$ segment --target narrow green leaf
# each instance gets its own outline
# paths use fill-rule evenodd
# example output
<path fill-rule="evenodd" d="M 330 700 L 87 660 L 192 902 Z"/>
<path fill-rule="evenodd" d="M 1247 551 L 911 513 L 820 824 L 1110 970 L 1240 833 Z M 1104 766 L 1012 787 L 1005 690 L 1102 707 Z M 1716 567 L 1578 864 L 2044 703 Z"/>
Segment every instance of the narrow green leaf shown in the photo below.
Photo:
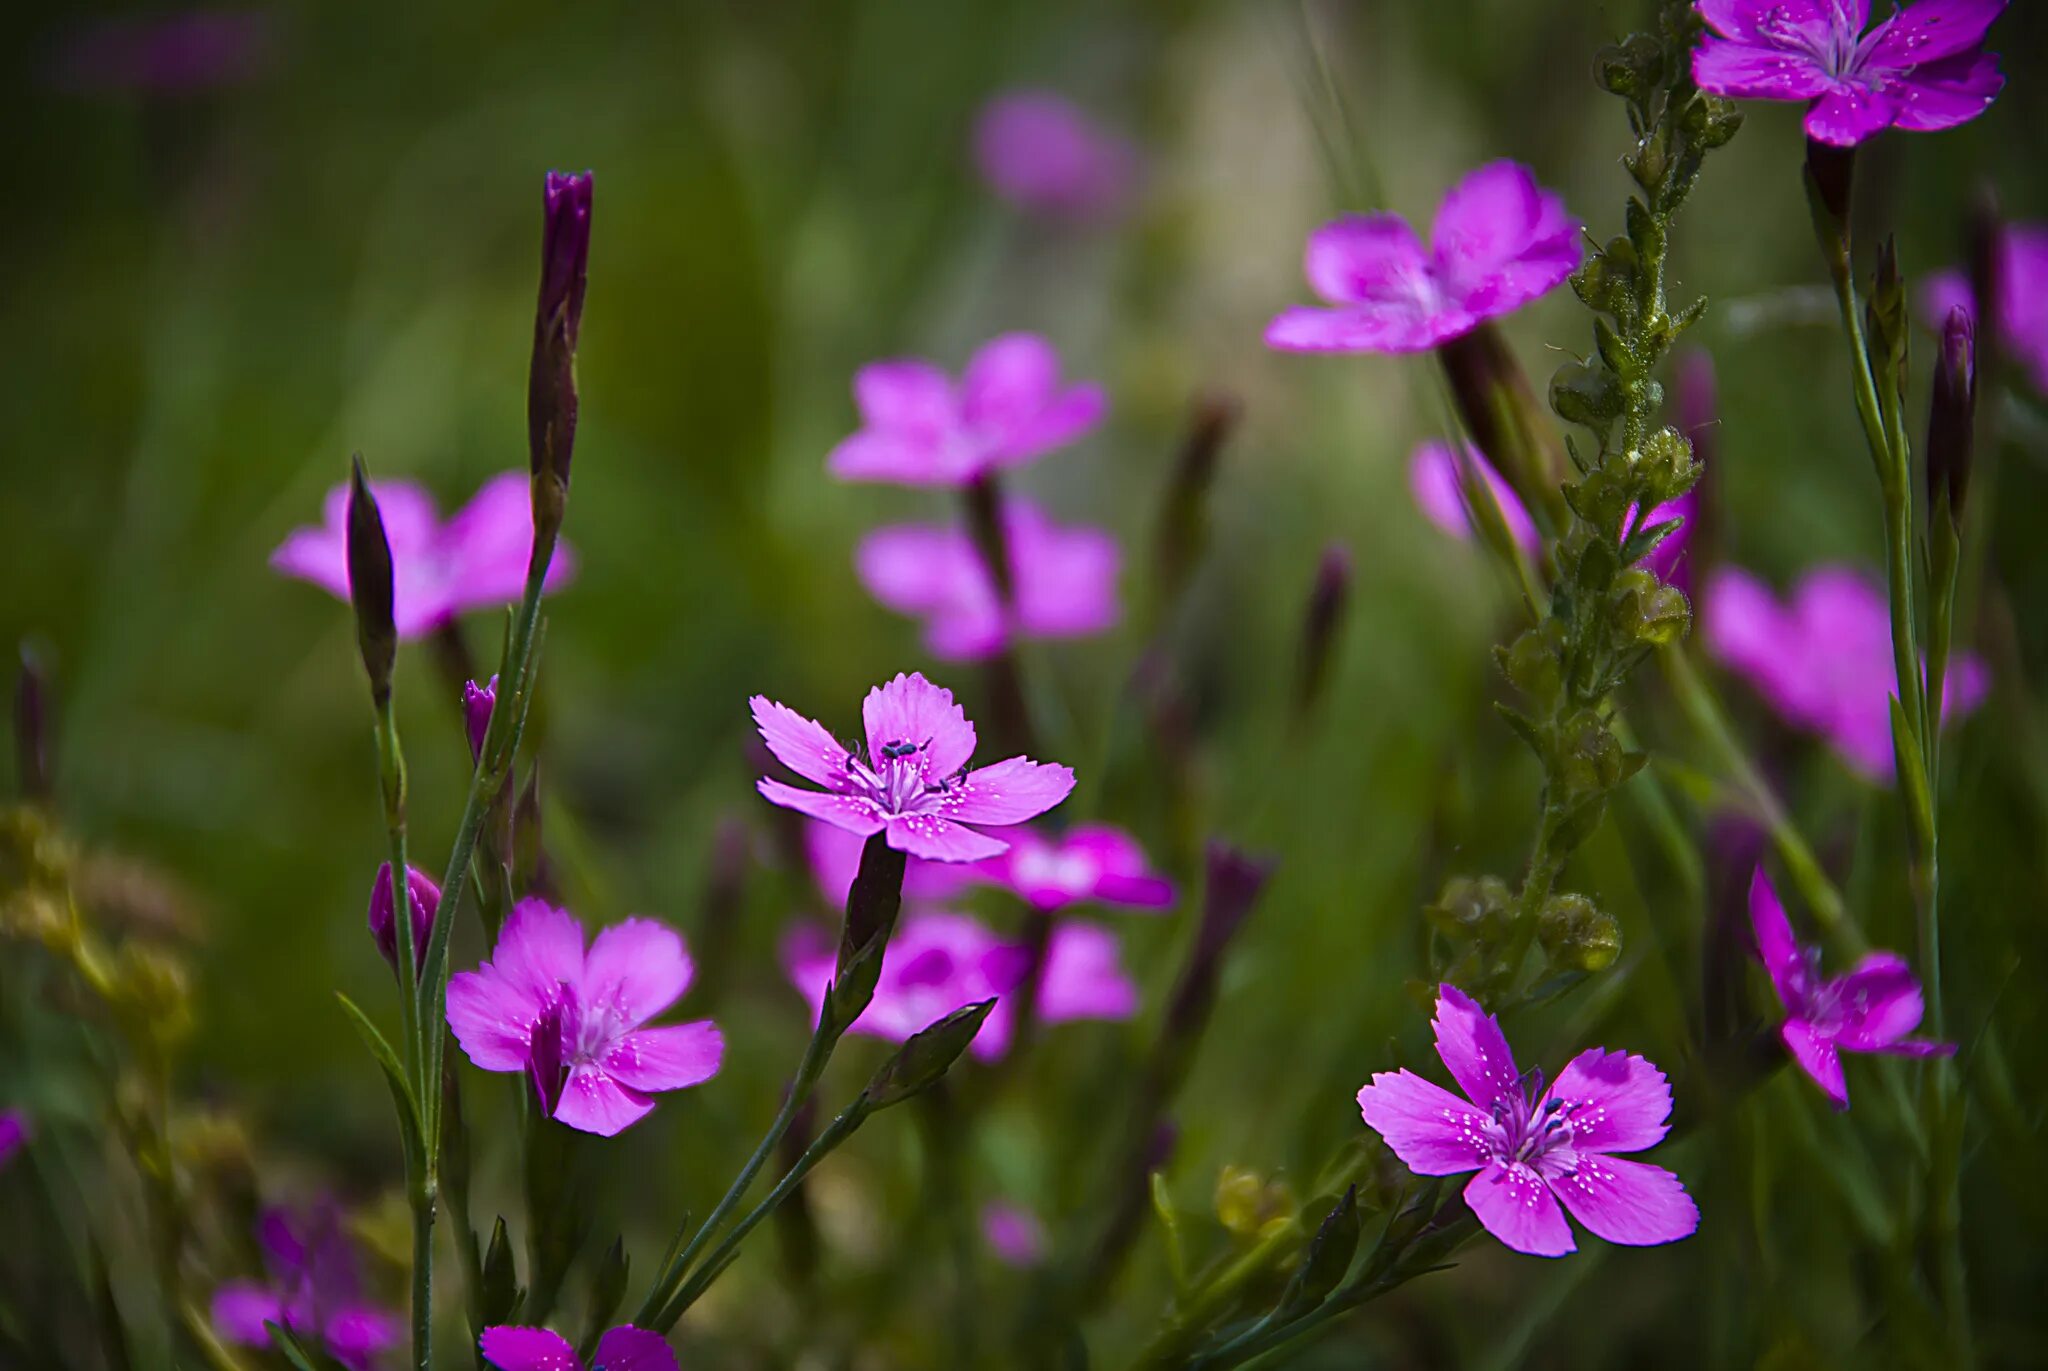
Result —
<path fill-rule="evenodd" d="M 1895 693 L 1889 699 L 1893 739 L 1898 773 L 1918 851 L 1923 854 L 1933 849 L 1934 820 L 1931 793 L 1916 732 Z"/>
<path fill-rule="evenodd" d="M 401 1067 L 397 1056 L 378 1028 L 347 995 L 337 992 L 337 999 L 385 1075 L 397 1109 L 408 1166 L 416 1169 L 413 1174 L 423 1174 L 425 1155 L 422 1143 L 419 1110 L 414 1092 Z"/>

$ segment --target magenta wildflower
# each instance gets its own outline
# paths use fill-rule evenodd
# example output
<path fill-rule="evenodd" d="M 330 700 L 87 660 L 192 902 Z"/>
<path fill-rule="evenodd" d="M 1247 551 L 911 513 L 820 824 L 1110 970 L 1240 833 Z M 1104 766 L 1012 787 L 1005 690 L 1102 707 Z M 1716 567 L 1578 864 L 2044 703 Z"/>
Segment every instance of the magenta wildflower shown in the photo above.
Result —
<path fill-rule="evenodd" d="M 1410 459 L 1409 474 L 1412 496 L 1423 514 L 1441 530 L 1460 539 L 1470 539 L 1473 529 L 1457 457 L 1447 445 L 1430 440 L 1418 446 Z M 1530 554 L 1540 550 L 1540 534 L 1520 499 L 1480 453 L 1469 450 L 1475 469 L 1482 474 L 1498 504 L 1504 522 L 1517 544 Z"/>
<path fill-rule="evenodd" d="M 1317 230 L 1308 241 L 1305 265 L 1309 284 L 1336 308 L 1295 307 L 1280 313 L 1267 328 L 1266 344 L 1282 350 L 1401 353 L 1427 350 L 1468 333 L 1486 320 L 1509 313 L 1561 284 L 1580 263 L 1579 224 L 1567 214 L 1560 199 L 1538 186 L 1528 168 L 1502 160 L 1474 170 L 1448 192 L 1438 212 L 1427 251 L 1407 221 L 1394 214 L 1348 215 Z"/>
<path fill-rule="evenodd" d="M 1129 834 L 1108 825 L 1086 823 L 1053 837 L 1025 829 L 1013 834 L 1010 849 L 977 865 L 980 873 L 1012 891 L 1039 911 L 1054 912 L 1083 901 L 1139 909 L 1165 909 L 1175 901 L 1174 885 L 1151 869 L 1142 847 Z"/>
<path fill-rule="evenodd" d="M 890 941 L 873 999 L 850 1030 L 900 1043 L 954 1011 L 993 997 L 999 999 L 970 1049 L 978 1058 L 994 1061 L 1005 1053 L 1014 1030 L 1014 1007 L 1009 998 L 1025 977 L 1030 953 L 1023 946 L 1003 941 L 974 918 L 948 911 L 930 910 L 906 915 Z M 1068 921 L 1053 929 L 1039 985 L 1036 1012 L 1042 1023 L 1128 1019 L 1138 1010 L 1138 990 L 1120 965 L 1118 941 L 1106 929 Z M 784 960 L 790 979 L 818 1016 L 835 969 L 835 952 L 821 931 L 803 924 L 785 941 Z"/>
<path fill-rule="evenodd" d="M 368 903 L 367 922 L 380 955 L 396 970 L 398 950 L 394 885 L 389 862 L 380 865 Z M 423 963 L 441 893 L 437 883 L 417 866 L 407 867 L 408 903 L 412 928 L 415 969 Z"/>
<path fill-rule="evenodd" d="M 1014 1268 L 1038 1267 L 1044 1260 L 1050 1243 L 1043 1224 L 1027 1209 L 1005 1202 L 991 1202 L 982 1208 L 980 1218 L 983 1237 L 998 1259 Z"/>
<path fill-rule="evenodd" d="M 1749 893 L 1750 914 L 1758 952 L 1787 1015 L 1779 1034 L 1797 1065 L 1822 1088 L 1839 1110 L 1848 1108 L 1847 1087 L 1839 1055 L 1840 1050 L 1916 1057 L 1953 1055 L 1956 1044 L 1905 1037 L 1919 1023 L 1924 1009 L 1921 991 L 1905 961 L 1889 951 L 1870 952 L 1848 974 L 1829 980 L 1820 976 L 1820 949 L 1798 945 L 1785 910 L 1761 865 L 1755 869 Z"/>
<path fill-rule="evenodd" d="M 1718 568 L 1709 578 L 1702 596 L 1702 631 L 1707 648 L 1723 664 L 1746 679 L 1787 723 L 1825 738 L 1857 772 L 1873 782 L 1888 783 L 1894 768 L 1889 699 L 1896 688 L 1888 607 L 1882 590 L 1858 571 L 1842 566 L 1821 566 L 1802 575 L 1782 605 L 1763 581 L 1733 566 Z M 1969 713 L 1989 691 L 1989 670 L 1975 654 L 1957 653 L 1949 663 L 1942 714 L 1947 719 Z"/>
<path fill-rule="evenodd" d="M 2006 228 L 1998 239 L 1993 276 L 1995 283 L 1997 340 L 2023 363 L 2036 389 L 2048 394 L 2048 225 L 2017 225 Z M 1929 320 L 1944 320 L 1957 307 L 1976 317 L 1977 307 L 1970 283 L 1960 271 L 1938 273 L 1927 281 L 1924 304 Z"/>
<path fill-rule="evenodd" d="M 1611 1155 L 1647 1149 L 1664 1139 L 1672 1102 L 1664 1074 L 1642 1057 L 1595 1048 L 1574 1057 L 1546 1091 L 1540 1071 L 1520 1074 L 1496 1019 L 1454 986 L 1441 985 L 1433 1024 L 1438 1054 L 1465 1095 L 1463 1099 L 1411 1072 L 1377 1073 L 1357 1097 L 1364 1119 L 1414 1173 L 1433 1176 L 1479 1172 L 1463 1191 L 1465 1199 L 1480 1223 L 1510 1248 L 1536 1256 L 1562 1256 L 1576 1247 L 1560 1204 L 1596 1235 L 1621 1245 L 1657 1245 L 1688 1237 L 1698 1226 L 1698 1210 L 1675 1175 L 1661 1168 Z"/>
<path fill-rule="evenodd" d="M 239 1281 L 224 1284 L 215 1291 L 211 1309 L 213 1327 L 224 1340 L 253 1347 L 269 1346 L 271 1339 L 266 1322 L 283 1327 L 305 1341 L 318 1341 L 335 1360 L 351 1371 L 365 1371 L 379 1354 L 401 1342 L 403 1325 L 397 1315 L 363 1301 L 353 1252 L 344 1233 L 340 1211 L 331 1203 L 322 1203 L 299 1215 L 275 1208 L 265 1212 L 256 1231 L 272 1277 L 268 1283 Z"/>
<path fill-rule="evenodd" d="M 1047 90 L 1012 90 L 993 97 L 978 115 L 974 133 L 975 158 L 983 179 L 998 196 L 1024 210 L 1066 219 L 1087 220 L 1105 218 L 1127 202 L 1140 174 L 1140 160 L 1135 148 L 1126 140 L 1101 128 L 1071 101 Z"/>
<path fill-rule="evenodd" d="M 805 853 L 820 892 L 832 909 L 843 909 L 858 869 L 865 839 L 833 823 L 812 819 L 803 824 Z M 907 859 L 902 896 L 907 900 L 943 900 L 955 894 L 972 881 L 973 869 L 956 864 L 911 857 Z"/>
<path fill-rule="evenodd" d="M 447 1022 L 472 1062 L 485 1071 L 532 1073 L 554 1120 L 583 1131 L 611 1137 L 652 1111 L 655 1093 L 696 1085 L 717 1074 L 724 1049 L 719 1028 L 709 1020 L 650 1027 L 643 1026 L 685 994 L 694 970 L 680 935 L 657 921 L 634 917 L 600 931 L 585 952 L 583 929 L 572 915 L 533 897 L 520 901 L 505 922 L 490 962 L 450 978 L 447 994 Z"/>
<path fill-rule="evenodd" d="M 533 535 L 529 482 L 525 473 L 505 472 L 485 482 L 473 499 L 445 523 L 439 521 L 432 497 L 421 487 L 405 481 L 373 482 L 372 487 L 382 517 L 393 563 L 394 619 L 400 638 L 416 638 L 431 632 L 465 610 L 509 604 L 522 596 Z M 312 582 L 347 601 L 350 592 L 346 552 L 348 485 L 330 490 L 323 507 L 323 525 L 296 529 L 270 557 L 272 567 L 287 575 Z M 566 547 L 557 547 L 545 584 L 557 589 L 573 575 L 573 557 Z"/>
<path fill-rule="evenodd" d="M 758 781 L 759 792 L 773 803 L 825 820 L 860 836 L 886 831 L 888 846 L 913 856 L 939 861 L 968 862 L 1000 854 L 1009 844 L 978 829 L 1016 826 L 1061 803 L 1072 790 L 1075 778 L 1068 767 L 1015 757 L 970 772 L 966 767 L 975 745 L 975 730 L 949 692 L 913 672 L 871 689 L 863 704 L 865 748 L 848 750 L 820 724 L 760 695 L 749 702 L 762 737 L 777 760 L 824 791 L 801 789 L 767 777 Z"/>
<path fill-rule="evenodd" d="M 18 1109 L 0 1110 L 0 1171 L 4 1171 L 14 1158 L 27 1144 L 33 1132 L 27 1113 Z"/>
<path fill-rule="evenodd" d="M 1011 496 L 1003 501 L 1002 522 L 1014 600 L 1007 618 L 985 558 L 967 529 L 920 524 L 885 527 L 868 534 L 856 550 L 855 565 L 863 584 L 885 607 L 923 619 L 925 645 L 942 660 L 979 660 L 1000 651 L 1011 638 L 1070 638 L 1104 632 L 1116 623 L 1120 612 L 1116 589 L 1120 549 L 1111 534 L 1093 527 L 1055 525 L 1030 501 Z"/>
<path fill-rule="evenodd" d="M 499 1325 L 484 1329 L 478 1344 L 484 1360 L 501 1371 L 585 1371 L 585 1366 L 568 1340 L 545 1328 Z M 623 1324 L 602 1334 L 588 1371 L 677 1371 L 678 1359 L 661 1334 Z"/>
<path fill-rule="evenodd" d="M 1833 146 L 1850 147 L 1887 128 L 1927 132 L 1956 126 L 1982 114 L 2004 85 L 1995 56 L 1981 49 L 1989 24 L 2004 10 L 2006 0 L 1924 0 L 1898 8 L 1868 32 L 1870 0 L 1698 0 L 1696 8 L 1711 29 L 1693 53 L 1693 78 L 1701 89 L 1723 97 L 1812 102 L 1803 125 L 1809 138 Z"/>
<path fill-rule="evenodd" d="M 1101 422 L 1108 406 L 1105 391 L 1095 384 L 1061 385 L 1058 355 L 1044 337 L 1015 332 L 989 341 L 970 361 L 958 384 L 936 365 L 920 359 L 895 359 L 868 364 L 855 373 L 854 393 L 864 426 L 837 446 L 827 459 L 830 472 L 844 479 L 929 487 L 963 487 L 991 472 L 1020 465 L 1077 439 Z"/>

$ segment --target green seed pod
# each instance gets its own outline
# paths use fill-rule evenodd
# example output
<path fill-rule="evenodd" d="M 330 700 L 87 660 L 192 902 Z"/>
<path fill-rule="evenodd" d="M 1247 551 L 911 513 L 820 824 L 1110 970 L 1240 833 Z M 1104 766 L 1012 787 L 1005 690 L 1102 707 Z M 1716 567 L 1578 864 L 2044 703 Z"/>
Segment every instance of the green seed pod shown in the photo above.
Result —
<path fill-rule="evenodd" d="M 1583 895 L 1559 894 L 1546 901 L 1539 915 L 1537 938 L 1553 969 L 1595 972 L 1610 966 L 1617 958 L 1623 942 L 1618 922 Z"/>

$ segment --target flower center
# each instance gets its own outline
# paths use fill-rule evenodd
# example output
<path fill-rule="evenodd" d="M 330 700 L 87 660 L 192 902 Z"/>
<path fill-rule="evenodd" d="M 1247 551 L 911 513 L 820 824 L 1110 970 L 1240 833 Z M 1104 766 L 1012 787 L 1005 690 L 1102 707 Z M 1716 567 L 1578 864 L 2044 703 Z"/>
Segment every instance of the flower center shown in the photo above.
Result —
<path fill-rule="evenodd" d="M 1828 28 L 1824 36 L 1817 36 L 1792 16 L 1784 6 L 1774 6 L 1755 22 L 1756 33 L 1772 45 L 1805 53 L 1831 78 L 1838 80 L 1856 79 L 1859 74 L 1859 36 L 1852 26 L 1849 16 L 1841 6 L 1831 4 Z"/>
<path fill-rule="evenodd" d="M 916 812 L 926 796 L 948 790 L 952 778 L 931 779 L 928 739 L 923 742 L 899 740 L 887 743 L 871 756 L 850 754 L 847 761 L 849 789 L 872 800 L 888 814 L 895 815 Z"/>
<path fill-rule="evenodd" d="M 1571 1117 L 1575 1102 L 1545 1097 L 1542 1071 L 1533 1069 L 1517 1092 L 1495 1103 L 1489 1135 L 1496 1161 L 1505 1165 L 1534 1167 L 1551 1152 L 1569 1152 L 1575 1132 Z"/>

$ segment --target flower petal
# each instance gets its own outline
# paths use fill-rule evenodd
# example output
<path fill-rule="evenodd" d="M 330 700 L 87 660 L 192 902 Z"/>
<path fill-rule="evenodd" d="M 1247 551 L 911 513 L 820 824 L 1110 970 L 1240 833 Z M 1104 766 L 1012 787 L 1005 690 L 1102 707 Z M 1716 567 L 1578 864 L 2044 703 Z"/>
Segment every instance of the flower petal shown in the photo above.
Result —
<path fill-rule="evenodd" d="M 887 824 L 888 842 L 891 847 L 917 857 L 943 862 L 972 862 L 998 855 L 1008 844 L 942 817 L 928 813 L 889 817 Z"/>
<path fill-rule="evenodd" d="M 865 365 L 856 372 L 853 385 L 856 402 L 864 423 L 872 428 L 928 435 L 952 427 L 958 414 L 953 383 L 942 369 L 923 359 L 906 358 L 885 360 Z"/>
<path fill-rule="evenodd" d="M 1050 938 L 1040 982 L 1038 1008 L 1045 1023 L 1079 1020 L 1124 1020 L 1133 1017 L 1139 1008 L 1139 989 L 1120 964 L 1120 943 L 1110 930 L 1074 920 L 1057 923 Z"/>
<path fill-rule="evenodd" d="M 1780 1028 L 1781 1038 L 1797 1065 L 1824 1090 L 1837 1109 L 1847 1109 L 1848 1095 L 1839 1055 L 1834 1041 L 1821 1035 L 1804 1019 L 1793 1018 L 1786 1021 Z"/>
<path fill-rule="evenodd" d="M 879 758 L 889 744 L 907 742 L 923 747 L 927 778 L 934 782 L 959 770 L 973 754 L 976 732 L 949 690 L 932 684 L 921 673 L 907 673 L 871 690 L 863 702 L 863 717 L 869 757 Z"/>
<path fill-rule="evenodd" d="M 1449 1175 L 1471 1171 L 1490 1164 L 1492 1153 L 1484 1133 L 1491 1120 L 1486 1112 L 1409 1070 L 1376 1074 L 1356 1096 L 1365 1123 L 1379 1133 L 1397 1157 L 1417 1175 Z"/>
<path fill-rule="evenodd" d="M 1820 99 L 1806 115 L 1804 127 L 1808 136 L 1822 143 L 1840 147 L 1854 146 L 1891 125 L 1898 111 L 1895 102 L 1886 94 L 1856 83 L 1837 83 L 1831 91 Z"/>
<path fill-rule="evenodd" d="M 630 1089 L 648 1094 L 698 1085 L 716 1075 L 722 1062 L 724 1045 L 721 1032 L 712 1020 L 639 1029 L 622 1035 L 606 1048 L 599 1062 L 606 1074 Z"/>
<path fill-rule="evenodd" d="M 525 1071 L 533 1023 L 546 1008 L 543 1001 L 527 996 L 485 965 L 481 970 L 457 973 L 450 978 L 446 995 L 446 1017 L 450 1029 L 473 1064 L 487 1072 Z"/>
<path fill-rule="evenodd" d="M 1748 900 L 1752 925 L 1758 952 L 1781 1002 L 1789 1008 L 1798 1002 L 1798 982 L 1804 971 L 1804 960 L 1787 915 L 1764 868 L 1760 864 L 1753 873 Z"/>
<path fill-rule="evenodd" d="M 1449 307 L 1433 310 L 1422 300 L 1413 298 L 1352 305 L 1334 309 L 1296 307 L 1281 312 L 1269 325 L 1263 338 L 1268 346 L 1279 350 L 1309 352 L 1365 352 L 1398 354 L 1424 351 L 1471 330 L 1478 322 L 1469 313 Z"/>
<path fill-rule="evenodd" d="M 1044 453 L 1073 442 L 1101 423 L 1108 411 L 1108 395 L 1102 386 L 1091 383 L 1082 383 L 1067 388 L 1056 395 L 1035 414 L 1014 426 L 1003 440 L 991 448 L 990 459 L 1001 466 L 1016 466 Z"/>
<path fill-rule="evenodd" d="M 526 471 L 513 469 L 490 478 L 440 531 L 435 544 L 445 567 L 447 600 L 457 609 L 501 606 L 518 600 L 523 596 L 533 545 L 531 482 Z M 566 546 L 557 544 L 543 587 L 555 590 L 574 575 L 574 562 Z"/>
<path fill-rule="evenodd" d="M 1018 625 L 1028 636 L 1046 638 L 1085 636 L 1107 630 L 1118 620 L 1117 580 L 1120 556 L 1117 540 L 1104 529 L 1082 526 L 1068 527 L 1055 524 L 1027 500 L 1011 499 L 1005 506 L 1005 538 L 1012 569 Z"/>
<path fill-rule="evenodd" d="M 1485 1228 L 1508 1247 L 1530 1255 L 1550 1257 L 1566 1255 L 1576 1249 L 1567 1220 L 1546 1182 L 1526 1165 L 1504 1166 L 1495 1162 L 1480 1172 L 1463 1190 L 1465 1201 Z"/>
<path fill-rule="evenodd" d="M 1045 338 L 1033 333 L 1021 332 L 1002 335 L 984 344 L 967 364 L 961 379 L 961 412 L 964 420 L 997 446 L 1037 416 L 1052 400 L 1059 382 L 1060 364 L 1057 352 Z"/>
<path fill-rule="evenodd" d="M 1468 1098 L 1483 1110 L 1491 1110 L 1499 1100 L 1516 1096 L 1521 1090 L 1520 1074 L 1497 1021 L 1457 987 L 1445 982 L 1440 987 L 1433 1024 L 1439 1056 Z"/>
<path fill-rule="evenodd" d="M 1806 50 L 1825 49 L 1831 36 L 1839 30 L 1853 39 L 1868 24 L 1869 0 L 1697 0 L 1696 8 L 1709 25 L 1726 37 L 1748 41 L 1763 41 L 1769 35 L 1781 41 L 1797 36 Z"/>
<path fill-rule="evenodd" d="M 764 777 L 757 782 L 757 791 L 770 802 L 830 823 L 849 832 L 863 836 L 879 831 L 884 827 L 885 817 L 877 803 L 864 797 L 801 789 Z"/>
<path fill-rule="evenodd" d="M 829 788 L 842 781 L 846 775 L 847 749 L 838 743 L 823 725 L 763 696 L 751 697 L 750 707 L 760 735 L 774 756 L 792 771 L 813 783 Z"/>
<path fill-rule="evenodd" d="M 1806 53 L 1784 48 L 1704 37 L 1692 55 L 1693 80 L 1700 89 L 1725 98 L 1783 100 L 1811 100 L 1828 91 L 1831 82 L 1818 62 Z"/>
<path fill-rule="evenodd" d="M 1965 53 L 1981 44 L 1991 23 L 2005 10 L 2007 0 L 1918 0 L 1901 8 L 1867 37 L 1867 59 L 1873 64 L 1896 69 L 1913 68 Z"/>
<path fill-rule="evenodd" d="M 635 1027 L 661 1013 L 685 993 L 693 977 L 693 965 L 679 933 L 657 920 L 633 917 L 599 931 L 588 952 L 579 991 L 584 1012 L 609 1011 L 623 1027 Z"/>
<path fill-rule="evenodd" d="M 367 1371 L 378 1355 L 399 1344 L 405 1334 L 402 1320 L 389 1312 L 371 1305 L 344 1306 L 326 1314 L 321 1324 L 320 1333 L 329 1353 L 350 1371 Z"/>
<path fill-rule="evenodd" d="M 1867 1052 L 1881 1050 L 1919 1025 L 1924 1009 L 1920 987 L 1907 964 L 1895 954 L 1881 951 L 1867 955 L 1854 969 L 1833 984 L 1843 1022 L 1834 1037 L 1841 1048 Z"/>
<path fill-rule="evenodd" d="M 1457 456 L 1448 446 L 1437 442 L 1426 442 L 1417 447 L 1410 461 L 1410 488 L 1417 505 L 1431 522 L 1450 535 L 1464 540 L 1472 536 L 1473 526 Z M 1524 505 L 1498 473 L 1479 453 L 1471 452 L 1475 468 L 1483 476 L 1510 533 L 1518 545 L 1533 552 L 1540 546 L 1540 536 Z"/>
<path fill-rule="evenodd" d="M 1304 267 L 1310 286 L 1334 304 L 1354 304 L 1395 300 L 1414 301 L 1418 288 L 1426 287 L 1430 263 L 1412 227 L 1397 214 L 1349 215 L 1318 228 L 1307 240 Z"/>
<path fill-rule="evenodd" d="M 1983 113 L 2003 89 L 2004 79 L 1995 56 L 1986 52 L 1960 55 L 1919 67 L 1897 81 L 1891 89 L 1896 101 L 1896 127 L 1909 131 L 1937 131 L 1963 124 Z"/>
<path fill-rule="evenodd" d="M 211 1322 L 217 1334 L 227 1341 L 250 1346 L 267 1346 L 271 1339 L 266 1323 L 284 1323 L 283 1300 L 275 1291 L 253 1282 L 238 1281 L 224 1284 L 215 1291 L 211 1306 Z"/>
<path fill-rule="evenodd" d="M 1563 1070 L 1548 1093 L 1549 1099 L 1570 1102 L 1573 1148 L 1581 1153 L 1634 1152 L 1657 1144 L 1666 1134 L 1673 1100 L 1665 1075 L 1653 1064 L 1639 1056 L 1596 1048 L 1580 1053 Z"/>
<path fill-rule="evenodd" d="M 959 822 L 996 826 L 1022 823 L 1060 804 L 1072 791 L 1076 781 L 1070 768 L 1057 764 L 1035 762 L 1023 757 L 1014 757 L 968 773 L 940 794 L 929 797 L 928 811 Z"/>
<path fill-rule="evenodd" d="M 536 1014 L 558 994 L 561 984 L 576 985 L 581 981 L 584 963 L 583 930 L 572 914 L 531 896 L 518 902 L 503 926 L 489 966 L 517 993 L 531 1003 Z"/>
<path fill-rule="evenodd" d="M 977 660 L 996 652 L 1008 637 L 994 583 L 971 539 L 963 530 L 924 525 L 901 525 L 878 529 L 866 536 L 856 548 L 855 569 L 864 586 L 884 607 L 925 619 L 925 641 L 935 655 L 946 660 Z"/>
<path fill-rule="evenodd" d="M 501 1371 L 582 1371 L 582 1365 L 571 1345 L 558 1334 L 546 1329 L 501 1325 L 485 1328 L 478 1342 L 483 1358 Z"/>
<path fill-rule="evenodd" d="M 658 1333 L 623 1324 L 606 1332 L 597 1345 L 592 1366 L 607 1371 L 678 1371 L 677 1357 L 664 1338 Z"/>
<path fill-rule="evenodd" d="M 1474 169 L 1446 194 L 1432 229 L 1432 251 L 1446 299 L 1480 318 L 1504 313 L 1558 286 L 1578 267 L 1582 257 L 1578 224 L 1565 210 L 1561 199 L 1538 185 L 1528 168 L 1505 159 Z"/>
<path fill-rule="evenodd" d="M 893 431 L 861 430 L 838 442 L 827 457 L 827 471 L 842 480 L 888 482 L 908 486 L 950 486 L 962 483 L 966 473 L 955 463 L 948 461 L 941 441 Z"/>
<path fill-rule="evenodd" d="M 571 1068 L 559 1102 L 552 1116 L 556 1121 L 585 1132 L 607 1137 L 615 1135 L 647 1115 L 654 1108 L 654 1101 L 645 1094 L 616 1081 L 597 1065 L 583 1062 Z"/>
<path fill-rule="evenodd" d="M 1613 1243 L 1637 1246 L 1664 1244 L 1689 1236 L 1698 1228 L 1699 1211 L 1676 1175 L 1660 1167 L 1611 1156 L 1580 1153 L 1570 1174 L 1549 1176 L 1550 1188 L 1575 1218 L 1593 1233 Z"/>

